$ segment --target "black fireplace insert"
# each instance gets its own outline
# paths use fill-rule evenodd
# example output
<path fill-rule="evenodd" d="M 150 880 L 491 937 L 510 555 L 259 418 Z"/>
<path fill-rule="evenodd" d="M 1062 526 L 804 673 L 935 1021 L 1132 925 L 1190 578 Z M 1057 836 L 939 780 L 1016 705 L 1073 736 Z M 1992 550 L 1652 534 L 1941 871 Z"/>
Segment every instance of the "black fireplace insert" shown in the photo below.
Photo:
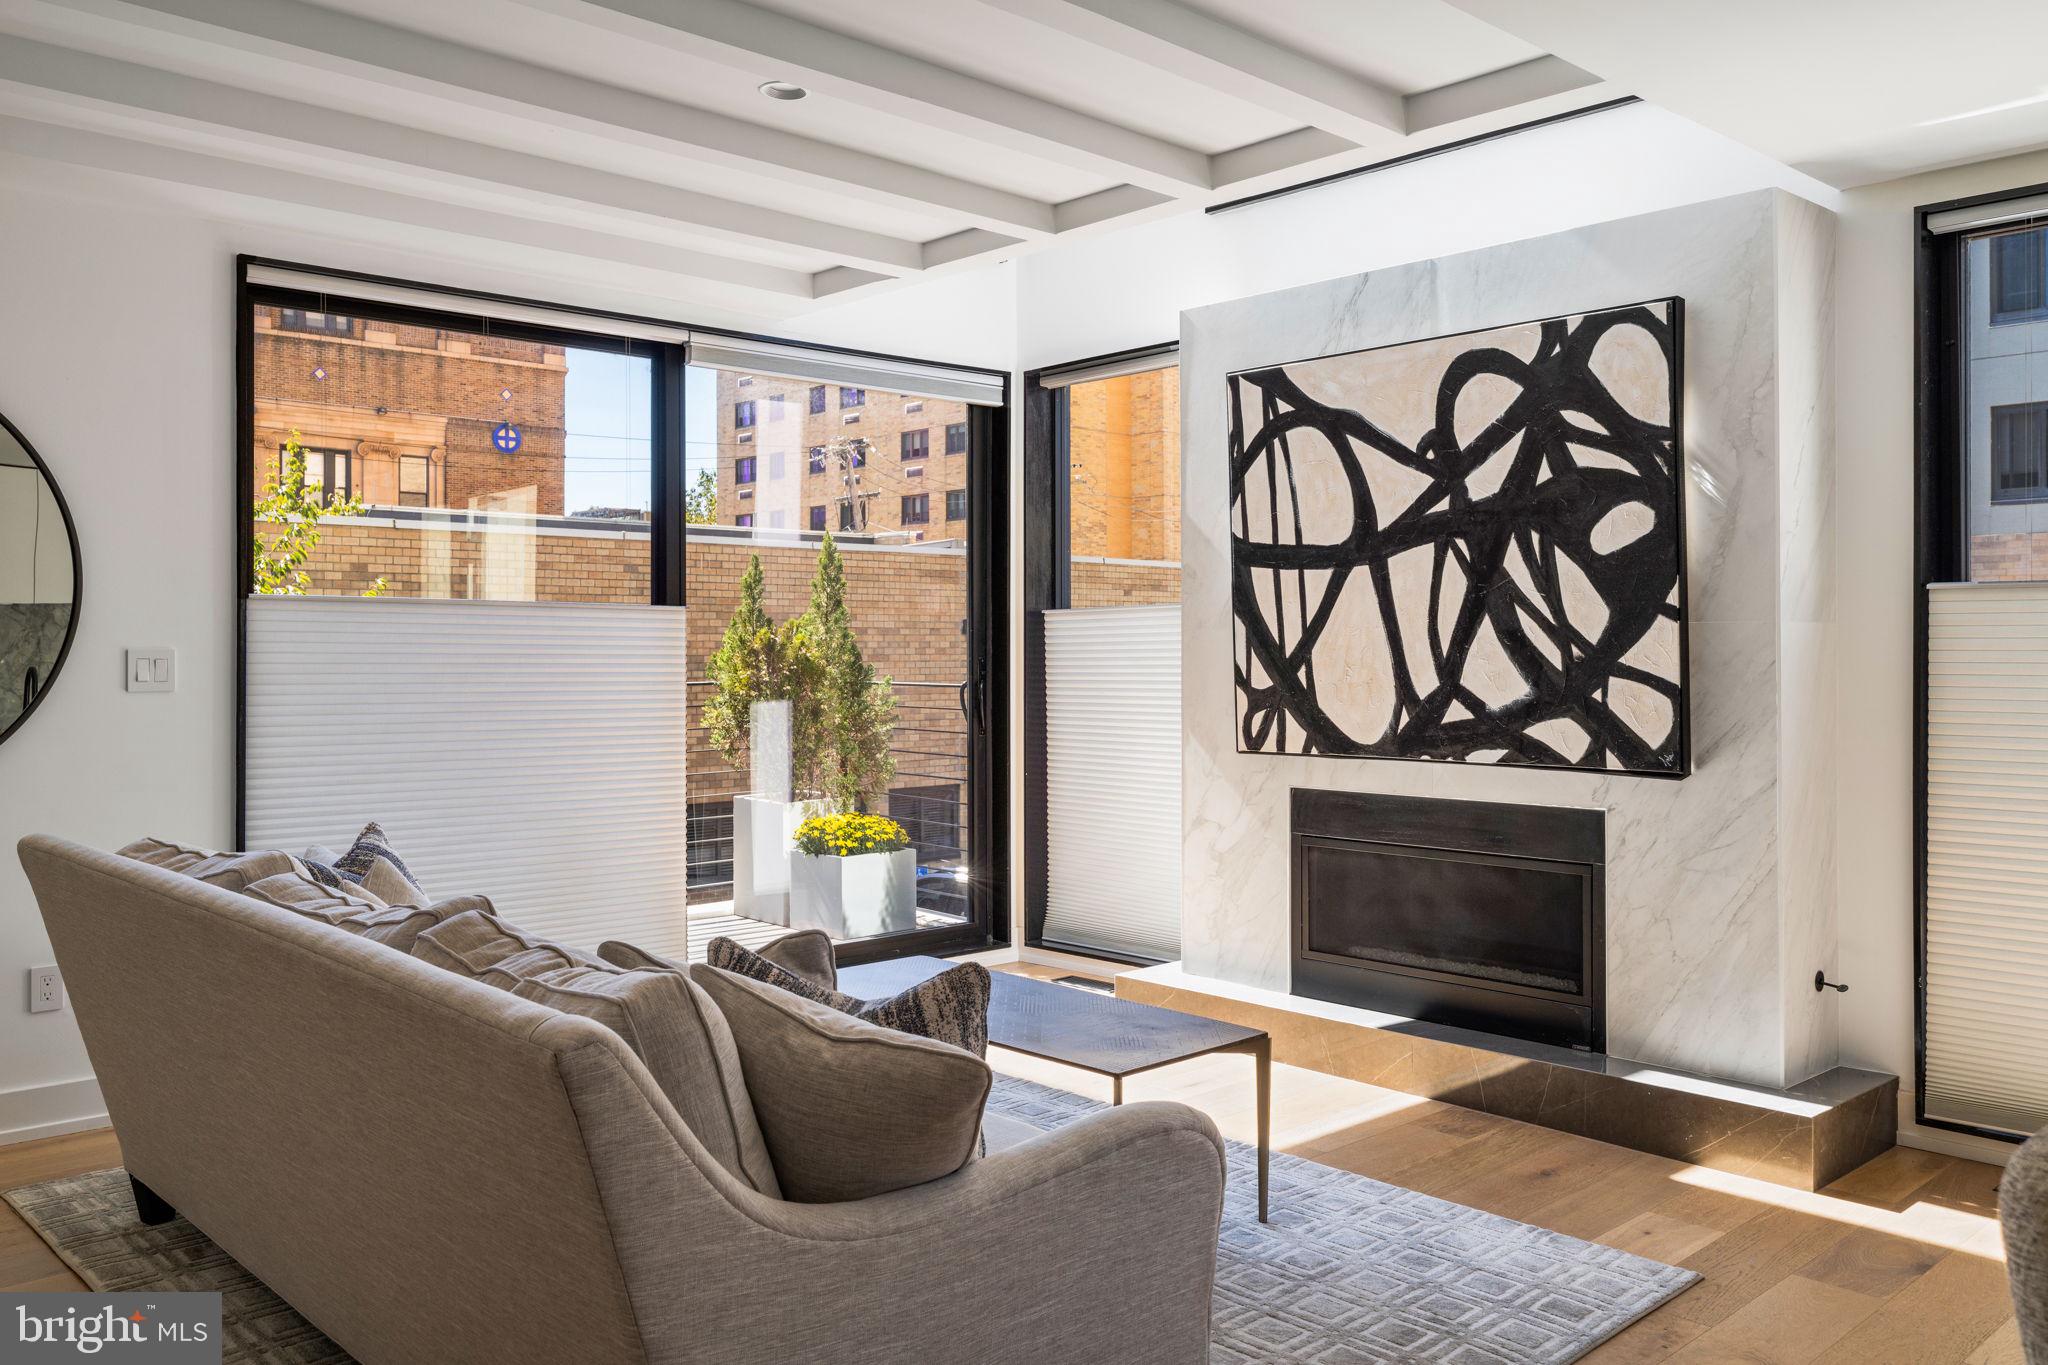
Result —
<path fill-rule="evenodd" d="M 1604 811 L 1297 789 L 1292 792 L 1292 990 L 1299 995 L 1530 1040 L 1604 1051 Z"/>

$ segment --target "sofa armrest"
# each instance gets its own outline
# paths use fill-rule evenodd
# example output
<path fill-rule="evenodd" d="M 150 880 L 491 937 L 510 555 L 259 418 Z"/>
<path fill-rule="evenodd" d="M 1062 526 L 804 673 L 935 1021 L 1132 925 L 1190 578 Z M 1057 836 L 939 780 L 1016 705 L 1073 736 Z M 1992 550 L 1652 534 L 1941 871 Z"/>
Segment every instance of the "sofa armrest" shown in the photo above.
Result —
<path fill-rule="evenodd" d="M 650 1365 L 768 1365 L 821 1360 L 840 1365 L 898 1365 L 905 1360 L 974 1361 L 979 1365 L 1049 1365 L 1069 1361 L 1118 1361 L 1122 1365 L 1199 1365 L 1206 1360 L 1224 1176 L 1221 1141 L 1207 1116 L 1180 1104 L 1143 1103 L 1097 1113 L 975 1162 L 943 1180 L 852 1203 L 805 1206 L 759 1195 L 718 1166 L 658 1098 L 643 1070 L 608 1041 L 562 1054 L 563 1077 L 584 1120 L 585 1139 Z"/>

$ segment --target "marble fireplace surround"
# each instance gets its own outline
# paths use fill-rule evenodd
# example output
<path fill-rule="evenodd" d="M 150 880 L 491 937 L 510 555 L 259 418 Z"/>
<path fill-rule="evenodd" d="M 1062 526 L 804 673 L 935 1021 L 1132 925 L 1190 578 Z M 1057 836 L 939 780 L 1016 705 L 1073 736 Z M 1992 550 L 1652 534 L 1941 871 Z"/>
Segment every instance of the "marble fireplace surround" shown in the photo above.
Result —
<path fill-rule="evenodd" d="M 1835 993 L 1814 991 L 1814 971 L 1834 969 L 1835 597 L 1832 566 L 1829 297 L 1835 224 L 1826 210 L 1773 189 L 1193 310 L 1182 315 L 1183 487 L 1183 972 L 1268 992 L 1289 990 L 1289 790 L 1296 787 L 1600 808 L 1607 812 L 1606 977 L 1610 1055 L 1757 1086 L 1791 1087 L 1836 1065 Z M 1693 773 L 1683 781 L 1467 764 L 1240 755 L 1234 740 L 1224 376 L 1232 370 L 1669 296 L 1686 299 L 1685 396 Z"/>

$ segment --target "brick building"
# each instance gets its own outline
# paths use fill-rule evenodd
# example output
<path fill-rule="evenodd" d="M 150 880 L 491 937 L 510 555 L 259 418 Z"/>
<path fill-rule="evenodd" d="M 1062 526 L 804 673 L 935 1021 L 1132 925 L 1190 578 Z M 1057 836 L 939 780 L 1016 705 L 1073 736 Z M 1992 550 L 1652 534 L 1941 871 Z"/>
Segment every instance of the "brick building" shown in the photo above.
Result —
<path fill-rule="evenodd" d="M 717 371 L 717 521 L 722 525 L 768 529 L 853 531 L 908 542 L 965 538 L 967 521 L 968 415 L 966 404 L 823 383 Z M 834 447 L 857 441 L 860 448 L 850 453 Z"/>
<path fill-rule="evenodd" d="M 344 496 L 357 493 L 371 506 L 441 508 L 560 516 L 565 512 L 565 425 L 567 354 L 560 346 L 296 310 L 258 307 L 254 314 L 255 492 L 259 497 L 278 477 L 283 446 L 293 430 L 307 452 L 307 479 Z"/>

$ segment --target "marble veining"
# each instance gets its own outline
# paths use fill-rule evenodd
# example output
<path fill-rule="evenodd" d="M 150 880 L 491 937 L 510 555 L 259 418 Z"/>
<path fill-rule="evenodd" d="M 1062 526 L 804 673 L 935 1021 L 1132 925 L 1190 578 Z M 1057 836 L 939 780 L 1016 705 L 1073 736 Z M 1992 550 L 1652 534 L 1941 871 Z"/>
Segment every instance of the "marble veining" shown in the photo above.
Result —
<path fill-rule="evenodd" d="M 1824 362 L 1786 358 L 1822 342 L 1832 217 L 1775 190 L 1761 192 L 1194 310 L 1182 316 L 1183 470 L 1183 962 L 1188 973 L 1276 991 L 1289 988 L 1288 795 L 1293 786 L 1606 808 L 1609 837 L 1607 894 L 1609 1051 L 1624 1058 L 1766 1086 L 1784 1086 L 1835 1064 L 1832 1002 L 1809 1000 L 1814 969 L 1832 961 L 1833 905 L 1833 592 L 1822 559 L 1831 543 Z M 1554 771 L 1236 753 L 1228 576 L 1225 374 L 1238 369 L 1670 295 L 1686 299 L 1686 444 L 1693 776 L 1681 781 Z"/>

